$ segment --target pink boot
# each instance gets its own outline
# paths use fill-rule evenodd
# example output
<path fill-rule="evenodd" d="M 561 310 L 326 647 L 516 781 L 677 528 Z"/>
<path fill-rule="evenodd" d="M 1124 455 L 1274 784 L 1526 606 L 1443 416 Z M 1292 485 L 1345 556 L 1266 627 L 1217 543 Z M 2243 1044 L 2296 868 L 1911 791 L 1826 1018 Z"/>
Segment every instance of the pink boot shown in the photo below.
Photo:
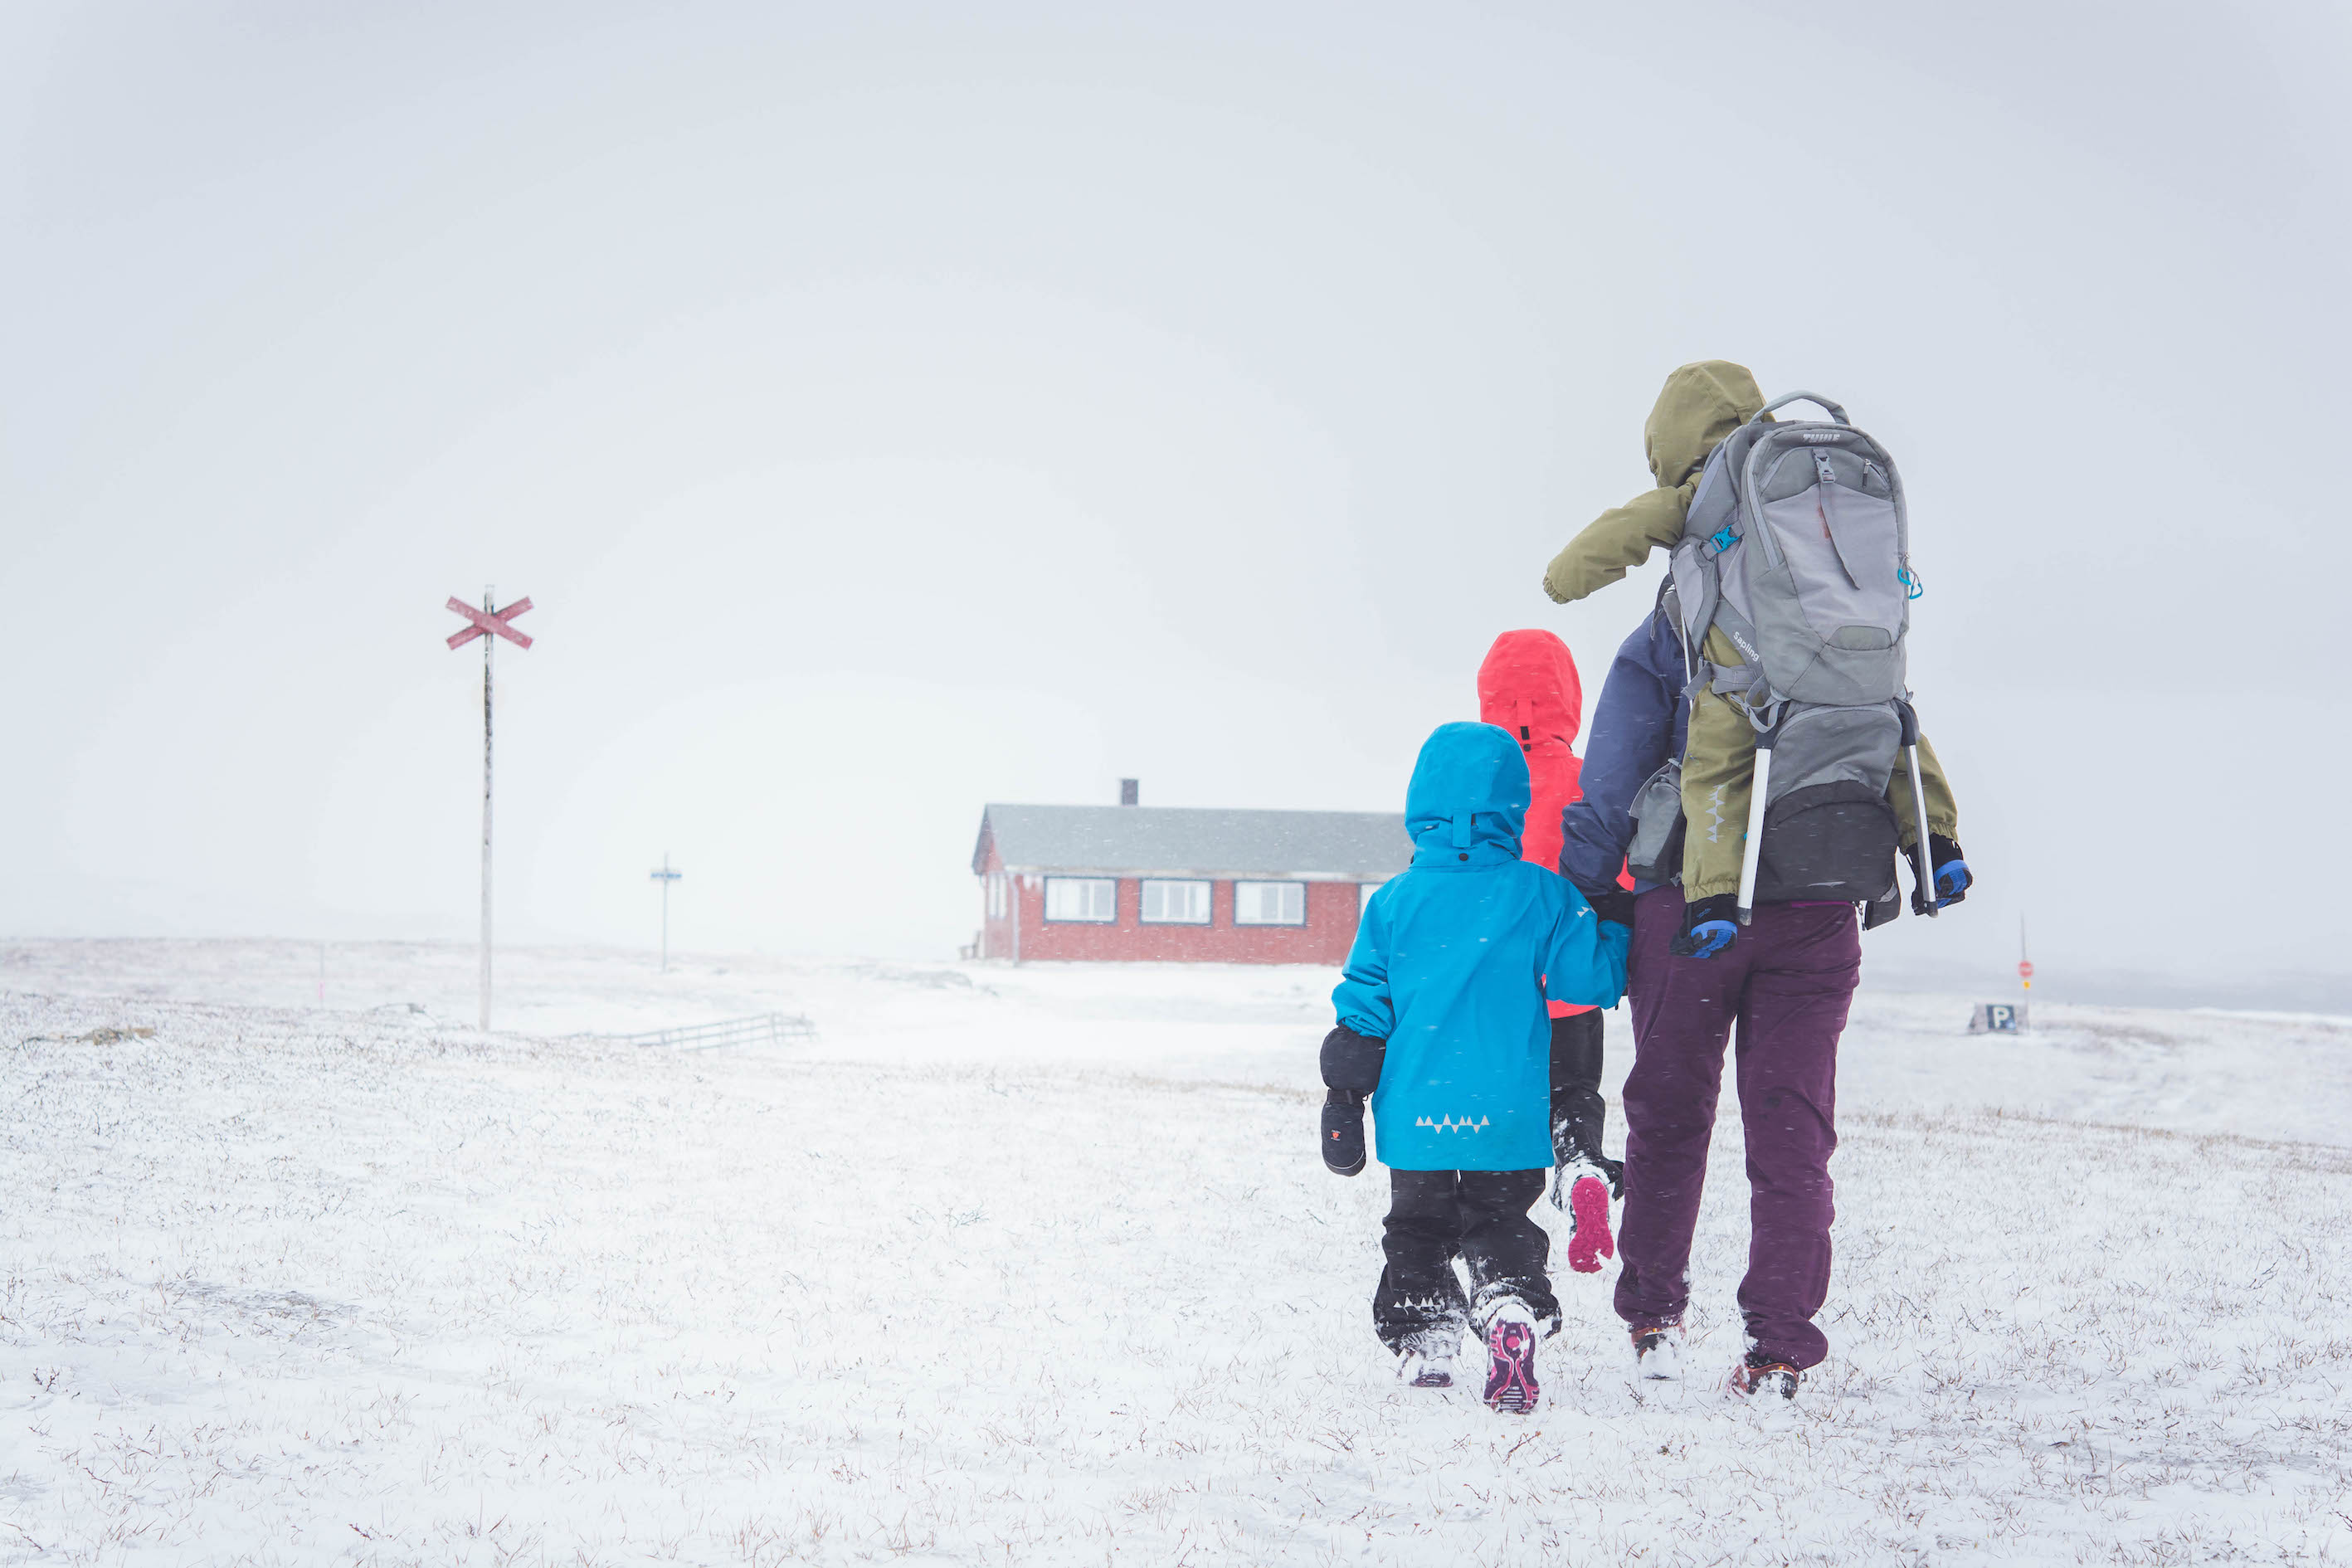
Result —
<path fill-rule="evenodd" d="M 1596 1175 L 1578 1176 L 1570 1189 L 1569 1205 L 1574 1226 L 1569 1247 L 1569 1261 L 1572 1271 L 1589 1273 L 1600 1271 L 1602 1258 L 1613 1258 L 1615 1249 L 1610 1224 L 1610 1198 L 1607 1184 Z"/>
<path fill-rule="evenodd" d="M 1536 1325 L 1525 1308 L 1515 1304 L 1501 1308 L 1489 1321 L 1485 1337 L 1490 1356 L 1490 1367 L 1483 1400 L 1496 1412 L 1525 1415 L 1534 1410 L 1540 1394 L 1535 1373 L 1535 1356 L 1538 1335 Z"/>

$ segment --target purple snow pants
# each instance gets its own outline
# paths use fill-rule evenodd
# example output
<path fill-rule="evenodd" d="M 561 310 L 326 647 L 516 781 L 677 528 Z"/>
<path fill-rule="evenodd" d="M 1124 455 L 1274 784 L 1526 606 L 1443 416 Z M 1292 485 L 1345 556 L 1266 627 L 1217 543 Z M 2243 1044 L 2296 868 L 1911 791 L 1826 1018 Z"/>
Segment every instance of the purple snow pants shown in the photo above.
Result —
<path fill-rule="evenodd" d="M 1736 1075 L 1746 1142 L 1752 1230 L 1748 1271 L 1737 1295 L 1753 1348 L 1803 1369 L 1823 1359 L 1828 1341 L 1811 1321 L 1825 1300 L 1830 1272 L 1836 1050 L 1859 973 L 1859 931 L 1852 905 L 1762 905 L 1727 952 L 1705 960 L 1674 956 L 1668 950 L 1685 914 L 1679 889 L 1664 887 L 1639 897 L 1629 967 L 1637 1053 L 1622 1097 L 1627 1136 L 1616 1310 L 1634 1329 L 1679 1321 L 1689 1297 L 1688 1267 L 1728 1035 L 1737 1022 Z"/>

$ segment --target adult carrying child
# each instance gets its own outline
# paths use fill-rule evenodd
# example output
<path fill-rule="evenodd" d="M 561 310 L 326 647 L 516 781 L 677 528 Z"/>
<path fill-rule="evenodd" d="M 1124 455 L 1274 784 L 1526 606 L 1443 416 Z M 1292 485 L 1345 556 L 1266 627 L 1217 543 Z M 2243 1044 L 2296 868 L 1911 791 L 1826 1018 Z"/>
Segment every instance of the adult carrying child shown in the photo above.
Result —
<path fill-rule="evenodd" d="M 1912 715 L 1903 680 L 1910 603 L 1916 591 L 1900 480 L 1886 452 L 1827 404 L 1828 421 L 1777 423 L 1746 369 L 1709 361 L 1673 373 L 1644 432 L 1656 489 L 1597 519 L 1552 563 L 1545 586 L 1564 602 L 1617 579 L 1657 547 L 1672 548 L 1675 570 L 1654 612 L 1618 649 L 1595 713 L 1580 798 L 1565 810 L 1560 868 L 1604 919 L 1626 921 L 1636 1060 L 1624 1086 L 1625 1194 L 1615 1300 L 1643 1378 L 1679 1376 L 1691 1253 L 1727 1046 L 1733 1036 L 1752 1222 L 1748 1265 L 1738 1294 L 1747 1343 L 1727 1383 L 1734 1394 L 1790 1397 L 1829 1347 L 1817 1319 L 1830 1285 L 1837 1049 L 1859 974 L 1858 905 L 1874 924 L 1898 914 L 1897 846 L 1911 849 L 1916 909 L 1930 914 L 1960 899 L 1970 886 L 1949 789 Z M 1632 896 L 1613 885 L 1622 865 L 1637 879 Z"/>
<path fill-rule="evenodd" d="M 1899 843 L 1915 865 L 1914 908 L 1930 913 L 1966 889 L 1953 799 L 1933 750 L 1919 732 L 1905 685 L 1905 638 L 1920 581 L 1910 566 L 1904 493 L 1891 457 L 1834 405 L 1798 393 L 1767 404 L 1748 369 L 1723 360 L 1683 365 L 1670 375 L 1644 427 L 1645 454 L 1658 486 L 1589 523 L 1549 564 L 1543 584 L 1555 602 L 1571 603 L 1620 578 L 1660 547 L 1673 551 L 1672 612 L 1682 635 L 1688 742 L 1638 794 L 1629 859 L 1637 879 L 1680 881 L 1687 910 L 1675 952 L 1707 957 L 1729 946 L 1759 901 L 1851 901 L 1871 906 L 1871 926 L 1899 913 L 1893 865 Z M 1822 405 L 1827 422 L 1778 423 L 1771 411 L 1800 400 Z"/>

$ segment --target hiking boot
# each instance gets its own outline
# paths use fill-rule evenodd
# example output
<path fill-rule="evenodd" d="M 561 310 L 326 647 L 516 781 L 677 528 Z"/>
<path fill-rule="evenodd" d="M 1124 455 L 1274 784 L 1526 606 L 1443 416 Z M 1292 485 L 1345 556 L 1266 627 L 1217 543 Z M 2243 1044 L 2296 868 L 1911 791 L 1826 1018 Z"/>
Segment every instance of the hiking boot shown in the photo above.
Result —
<path fill-rule="evenodd" d="M 1631 1336 L 1638 1376 L 1644 1380 L 1664 1381 L 1681 1378 L 1683 1371 L 1682 1357 L 1684 1332 L 1680 1322 L 1633 1329 Z"/>
<path fill-rule="evenodd" d="M 1788 1363 L 1760 1352 L 1750 1352 L 1734 1365 L 1727 1384 L 1727 1394 L 1740 1398 L 1776 1397 L 1783 1401 L 1792 1401 L 1804 1377 L 1801 1370 Z"/>
<path fill-rule="evenodd" d="M 1488 1405 L 1499 1413 L 1525 1415 L 1534 1411 L 1540 1394 L 1534 1366 L 1538 1333 L 1532 1313 L 1522 1303 L 1511 1302 L 1498 1309 L 1489 1320 L 1485 1337 L 1490 1358 L 1488 1375 L 1483 1397 Z"/>
<path fill-rule="evenodd" d="M 1412 1387 L 1443 1389 L 1455 1385 L 1455 1363 L 1461 1348 L 1463 1327 L 1458 1321 L 1452 1326 L 1425 1329 L 1409 1337 L 1398 1350 L 1400 1379 Z"/>

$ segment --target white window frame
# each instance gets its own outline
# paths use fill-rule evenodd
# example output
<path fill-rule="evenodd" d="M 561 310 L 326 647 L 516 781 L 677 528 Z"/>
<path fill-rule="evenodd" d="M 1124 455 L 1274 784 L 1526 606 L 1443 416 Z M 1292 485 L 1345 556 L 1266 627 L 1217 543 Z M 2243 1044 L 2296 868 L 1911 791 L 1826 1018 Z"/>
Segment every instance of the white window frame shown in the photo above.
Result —
<path fill-rule="evenodd" d="M 1384 883 L 1367 882 L 1359 884 L 1360 894 L 1359 913 L 1360 920 L 1374 895 Z"/>
<path fill-rule="evenodd" d="M 1049 923 L 1116 924 L 1118 920 L 1118 878 L 1058 877 L 1045 877 L 1044 920 Z M 1057 890 L 1065 888 L 1086 890 L 1082 900 L 1090 912 L 1082 914 L 1055 913 Z M 1101 906 L 1100 894 L 1108 889 L 1108 913 L 1091 912 Z"/>
<path fill-rule="evenodd" d="M 1234 923 L 1237 926 L 1297 928 L 1307 925 L 1307 884 L 1303 881 L 1267 879 L 1237 879 L 1234 883 Z M 1296 919 L 1268 918 L 1258 912 L 1244 913 L 1244 888 L 1288 889 L 1296 889 L 1297 892 L 1297 914 Z M 1277 906 L 1287 901 L 1286 897 L 1277 896 Z"/>
<path fill-rule="evenodd" d="M 1206 879 L 1141 879 L 1139 884 L 1139 912 L 1141 924 L 1205 926 L 1212 924 L 1213 903 L 1213 883 Z M 1164 901 L 1160 914 L 1152 912 L 1155 892 L 1163 900 L 1173 890 L 1183 890 L 1185 904 L 1197 908 L 1197 913 L 1172 915 L 1166 913 Z"/>
<path fill-rule="evenodd" d="M 987 878 L 986 902 L 987 914 L 989 919 L 1002 919 L 1006 915 L 1008 903 L 1007 889 L 1008 878 L 1004 872 L 1000 871 L 989 874 Z"/>

